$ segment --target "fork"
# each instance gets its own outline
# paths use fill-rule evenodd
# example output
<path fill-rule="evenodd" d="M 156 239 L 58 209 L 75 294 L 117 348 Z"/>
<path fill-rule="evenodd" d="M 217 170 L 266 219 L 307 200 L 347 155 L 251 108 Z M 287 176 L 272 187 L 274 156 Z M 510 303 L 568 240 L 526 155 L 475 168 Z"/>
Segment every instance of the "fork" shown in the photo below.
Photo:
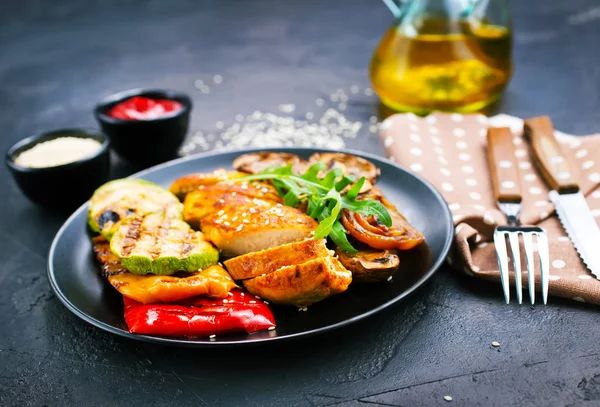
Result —
<path fill-rule="evenodd" d="M 496 227 L 494 234 L 494 241 L 506 304 L 510 303 L 509 264 L 506 243 L 507 237 L 511 248 L 517 299 L 519 304 L 522 304 L 522 279 L 519 235 L 521 234 L 525 251 L 527 267 L 529 295 L 531 304 L 535 304 L 535 289 L 533 236 L 536 236 L 537 249 L 540 265 L 543 303 L 547 304 L 549 272 L 549 255 L 548 242 L 545 230 L 540 227 L 521 225 L 520 220 L 521 205 L 522 199 L 512 134 L 509 128 L 489 128 L 487 134 L 489 163 L 491 171 L 492 181 L 495 196 L 499 209 L 507 217 L 507 225 Z"/>

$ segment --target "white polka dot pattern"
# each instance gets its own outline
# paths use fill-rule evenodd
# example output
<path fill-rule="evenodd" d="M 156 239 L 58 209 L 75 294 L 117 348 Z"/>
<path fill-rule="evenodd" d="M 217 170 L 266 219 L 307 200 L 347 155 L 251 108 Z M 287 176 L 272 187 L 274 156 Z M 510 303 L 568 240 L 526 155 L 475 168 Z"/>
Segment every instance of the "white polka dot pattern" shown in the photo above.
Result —
<path fill-rule="evenodd" d="M 481 271 L 487 275 L 497 269 L 492 235 L 495 227 L 507 223 L 495 206 L 488 165 L 485 117 L 480 115 L 457 115 L 434 113 L 425 118 L 409 115 L 396 115 L 379 123 L 382 144 L 391 156 L 395 156 L 398 162 L 432 182 L 449 202 L 458 235 L 455 241 L 456 249 L 453 255 L 453 266 L 466 273 L 477 275 Z M 518 179 L 506 178 L 502 185 L 503 189 L 515 191 L 519 188 L 523 196 L 522 221 L 526 224 L 538 224 L 547 230 L 551 257 L 550 296 L 558 295 L 578 301 L 586 301 L 600 304 L 596 279 L 585 270 L 571 242 L 554 214 L 553 205 L 547 198 L 549 189 L 533 160 L 528 141 L 521 136 L 522 121 L 502 114 L 502 120 L 495 118 L 490 121 L 494 126 L 509 127 L 513 132 L 512 143 L 514 147 Z M 583 139 L 558 133 L 557 138 L 563 146 L 561 154 L 551 160 L 556 164 L 567 161 L 572 172 L 559 175 L 564 179 L 575 179 L 586 194 L 593 215 L 600 226 L 600 186 L 596 191 L 592 191 L 594 184 L 600 184 L 600 137 Z M 513 160 L 499 161 L 499 168 L 511 169 Z M 458 258 L 470 250 L 472 257 Z M 465 243 L 466 232 L 474 230 Z M 540 271 L 536 263 L 536 275 Z M 587 286 L 596 288 L 588 291 Z M 533 247 L 537 247 L 534 238 Z"/>

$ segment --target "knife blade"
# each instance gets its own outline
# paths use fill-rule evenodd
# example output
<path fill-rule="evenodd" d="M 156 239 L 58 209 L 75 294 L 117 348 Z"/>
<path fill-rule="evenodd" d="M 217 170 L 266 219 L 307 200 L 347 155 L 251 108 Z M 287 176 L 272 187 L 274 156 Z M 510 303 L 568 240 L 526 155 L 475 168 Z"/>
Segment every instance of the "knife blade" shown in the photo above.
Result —
<path fill-rule="evenodd" d="M 549 198 L 553 203 L 561 223 L 586 267 L 600 281 L 600 251 L 597 246 L 600 241 L 600 230 L 580 189 L 561 151 L 560 146 L 555 137 L 553 125 L 548 116 L 541 116 L 525 120 L 524 127 L 524 136 L 530 140 L 536 163 L 543 177 L 552 190 L 549 194 Z"/>

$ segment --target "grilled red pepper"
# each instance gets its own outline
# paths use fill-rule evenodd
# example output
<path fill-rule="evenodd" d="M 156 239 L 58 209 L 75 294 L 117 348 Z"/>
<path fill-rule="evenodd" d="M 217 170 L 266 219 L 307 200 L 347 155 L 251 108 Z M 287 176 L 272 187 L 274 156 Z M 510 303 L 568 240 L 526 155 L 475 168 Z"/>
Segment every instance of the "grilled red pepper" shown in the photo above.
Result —
<path fill-rule="evenodd" d="M 181 109 L 184 106 L 179 102 L 174 100 L 164 99 L 152 99 L 144 97 L 136 96 L 118 104 L 111 109 L 109 113 L 110 117 L 123 120 L 144 120 L 157 118 L 171 113 Z"/>
<path fill-rule="evenodd" d="M 207 297 L 196 297 L 169 304 L 142 304 L 128 298 L 124 297 L 125 313 L 125 319 L 131 333 L 153 335 L 187 337 L 203 337 L 232 332 L 242 332 L 251 333 L 270 328 L 275 326 L 273 314 L 267 305 L 253 296 L 239 289 L 233 289 L 229 297 L 220 300 Z"/>

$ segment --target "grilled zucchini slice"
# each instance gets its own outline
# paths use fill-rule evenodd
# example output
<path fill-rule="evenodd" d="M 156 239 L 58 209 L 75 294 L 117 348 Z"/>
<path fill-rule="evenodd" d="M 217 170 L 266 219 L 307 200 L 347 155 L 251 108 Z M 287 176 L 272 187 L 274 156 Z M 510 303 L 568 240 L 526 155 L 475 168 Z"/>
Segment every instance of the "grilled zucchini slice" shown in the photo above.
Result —
<path fill-rule="evenodd" d="M 165 214 L 151 214 L 144 217 L 139 216 L 125 219 L 117 223 L 117 229 L 110 241 L 110 249 L 120 260 L 122 265 L 131 272 L 137 274 L 171 275 L 178 271 L 196 271 L 218 263 L 218 251 L 208 242 L 204 238 L 201 232 L 196 232 L 191 229 L 188 224 L 180 220 L 168 218 Z"/>
<path fill-rule="evenodd" d="M 183 206 L 176 197 L 167 190 L 151 182 L 135 179 L 120 179 L 106 183 L 95 191 L 90 201 L 88 216 L 88 222 L 92 230 L 109 239 L 117 228 L 116 224 L 120 220 L 134 216 L 142 216 L 152 213 L 163 213 L 170 219 L 181 219 Z"/>

